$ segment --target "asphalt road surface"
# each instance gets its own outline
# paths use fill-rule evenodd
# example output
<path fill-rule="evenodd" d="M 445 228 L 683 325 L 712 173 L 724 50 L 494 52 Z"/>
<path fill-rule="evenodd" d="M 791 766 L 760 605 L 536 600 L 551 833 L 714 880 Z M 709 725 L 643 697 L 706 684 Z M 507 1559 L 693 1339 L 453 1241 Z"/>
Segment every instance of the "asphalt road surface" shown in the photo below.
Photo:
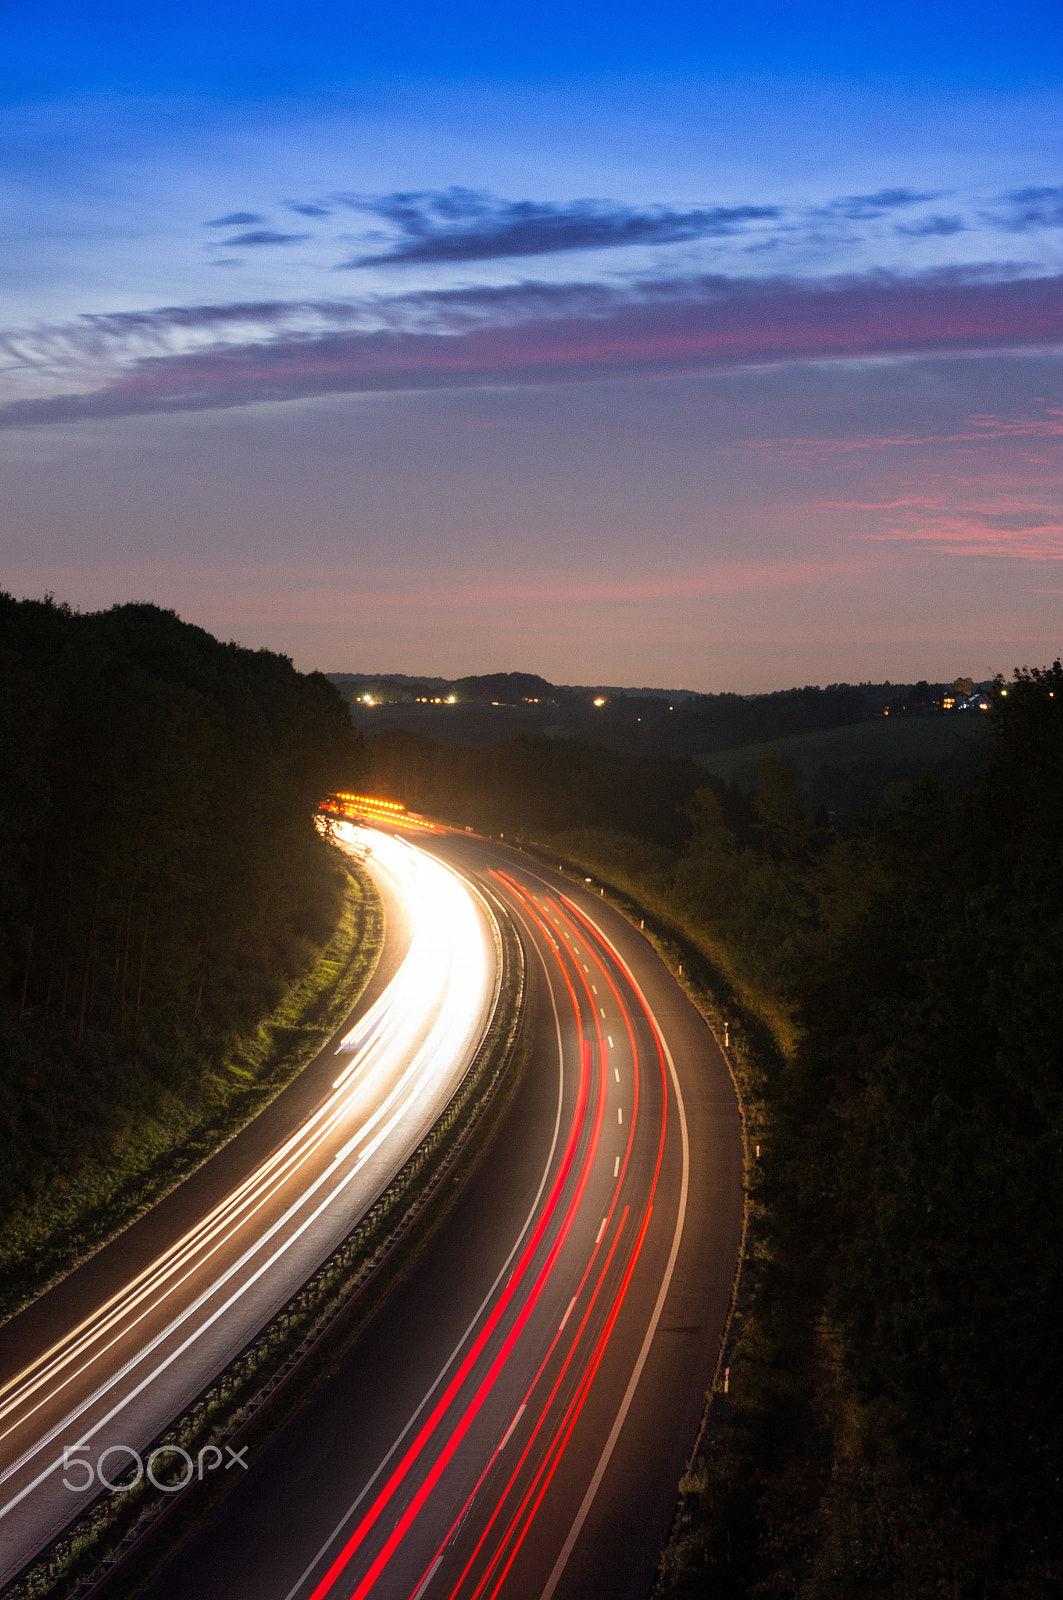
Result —
<path fill-rule="evenodd" d="M 369 866 L 384 896 L 389 932 L 381 970 L 336 1049 L 336 1041 L 242 1134 L 153 1211 L 0 1331 L 0 1582 L 6 1581 L 41 1549 L 193 1399 L 287 1301 L 363 1215 L 437 1119 L 467 1070 L 486 1026 L 498 982 L 500 941 L 490 904 L 440 862 L 389 836 L 365 835 L 347 826 L 339 830 L 350 849 L 372 848 Z"/>
<path fill-rule="evenodd" d="M 519 1089 L 474 1174 L 417 1264 L 328 1379 L 155 1578 L 151 1600 L 361 1600 L 489 1600 L 645 1600 L 718 1354 L 740 1238 L 742 1158 L 739 1114 L 726 1065 L 707 1028 L 643 937 L 599 898 L 505 847 L 451 835 L 420 841 L 514 915 L 529 955 L 532 1048 Z"/>

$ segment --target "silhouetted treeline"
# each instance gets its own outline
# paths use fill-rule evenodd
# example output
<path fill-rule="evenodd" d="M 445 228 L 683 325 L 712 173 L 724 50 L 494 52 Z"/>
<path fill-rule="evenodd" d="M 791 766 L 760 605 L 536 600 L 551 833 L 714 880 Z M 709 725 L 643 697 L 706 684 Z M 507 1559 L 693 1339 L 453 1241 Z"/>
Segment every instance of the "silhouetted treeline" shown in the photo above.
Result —
<path fill-rule="evenodd" d="M 365 759 L 340 696 L 324 676 L 298 674 L 285 657 L 226 644 L 148 604 L 79 616 L 62 605 L 0 597 L 0 1195 L 38 1187 L 57 1171 L 72 1171 L 88 1152 L 100 1157 L 164 1087 L 179 1088 L 237 1031 L 252 1025 L 309 964 L 334 927 L 341 889 L 337 871 L 312 824 L 321 794 L 361 778 Z"/>
<path fill-rule="evenodd" d="M 711 781 L 740 827 L 750 804 L 739 792 L 706 777 L 694 763 L 663 756 L 638 757 L 571 739 L 521 735 L 491 749 L 464 749 L 395 730 L 369 739 L 373 790 L 417 810 L 486 832 L 543 833 L 600 824 L 678 849 L 689 833 L 690 823 L 684 809 L 700 787 Z"/>
<path fill-rule="evenodd" d="M 655 721 L 650 739 L 660 747 L 675 755 L 709 753 L 854 723 L 867 719 L 870 711 L 862 691 L 846 686 L 822 689 L 817 687 L 796 688 L 747 698 L 735 695 L 723 695 L 686 701 Z"/>

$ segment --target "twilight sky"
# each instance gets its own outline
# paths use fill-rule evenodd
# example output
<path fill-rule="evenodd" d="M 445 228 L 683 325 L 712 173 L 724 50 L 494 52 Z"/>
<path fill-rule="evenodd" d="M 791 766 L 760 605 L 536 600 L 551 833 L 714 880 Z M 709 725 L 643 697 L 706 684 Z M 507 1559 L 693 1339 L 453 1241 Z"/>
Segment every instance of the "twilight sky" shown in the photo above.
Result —
<path fill-rule="evenodd" d="M 168 10 L 114 0 L 6 0 L 0 143 L 0 587 L 90 607 L 150 598 L 226 637 L 285 651 L 303 668 L 455 674 L 521 668 L 558 680 L 752 690 L 837 680 L 978 677 L 1056 655 L 1063 640 L 1063 13 L 1057 0 L 902 0 L 869 16 L 849 3 L 698 3 L 384 5 L 196 0 Z"/>

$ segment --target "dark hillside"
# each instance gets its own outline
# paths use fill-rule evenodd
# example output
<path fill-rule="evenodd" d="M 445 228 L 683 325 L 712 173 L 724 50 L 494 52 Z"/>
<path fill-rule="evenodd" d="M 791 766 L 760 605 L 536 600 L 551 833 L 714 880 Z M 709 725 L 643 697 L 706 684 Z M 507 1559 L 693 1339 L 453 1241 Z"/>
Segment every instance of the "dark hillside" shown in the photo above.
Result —
<path fill-rule="evenodd" d="M 301 676 L 285 657 L 223 643 L 151 605 L 126 605 L 95 615 L 0 595 L 0 1204 L 9 1213 L 56 1179 L 109 1156 L 144 1117 L 193 1086 L 234 1035 L 253 1026 L 317 957 L 338 918 L 342 879 L 312 823 L 321 794 L 360 780 L 365 760 L 338 692 L 322 675 Z"/>
<path fill-rule="evenodd" d="M 472 676 L 455 680 L 448 686 L 447 693 L 455 695 L 459 700 L 492 701 L 509 704 L 559 697 L 555 687 L 537 675 L 517 672 L 500 672 L 492 674 Z"/>

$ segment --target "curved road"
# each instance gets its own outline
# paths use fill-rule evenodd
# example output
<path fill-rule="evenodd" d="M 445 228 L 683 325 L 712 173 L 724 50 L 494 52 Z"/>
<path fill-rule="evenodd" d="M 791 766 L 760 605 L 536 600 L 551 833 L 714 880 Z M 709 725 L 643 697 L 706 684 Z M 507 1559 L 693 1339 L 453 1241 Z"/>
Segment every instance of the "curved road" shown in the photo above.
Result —
<path fill-rule="evenodd" d="M 386 901 L 390 933 L 383 969 L 389 980 L 367 993 L 347 1036 L 329 1046 L 250 1128 L 151 1213 L 0 1331 L 0 1583 L 11 1577 L 141 1451 L 212 1380 L 305 1281 L 365 1213 L 439 1116 L 463 1076 L 485 1030 L 498 980 L 499 938 L 489 903 L 446 866 L 400 840 L 343 827 L 345 846 L 364 855 Z"/>
<path fill-rule="evenodd" d="M 532 957 L 532 1051 L 521 1085 L 481 1163 L 420 1262 L 313 1399 L 210 1516 L 208 1526 L 167 1564 L 150 1592 L 155 1600 L 227 1600 L 246 1593 L 262 1600 L 481 1600 L 643 1599 L 648 1591 L 716 1359 L 740 1237 L 742 1165 L 739 1115 L 726 1067 L 707 1029 L 644 939 L 600 900 L 506 848 L 452 834 L 420 841 L 515 916 Z"/>

